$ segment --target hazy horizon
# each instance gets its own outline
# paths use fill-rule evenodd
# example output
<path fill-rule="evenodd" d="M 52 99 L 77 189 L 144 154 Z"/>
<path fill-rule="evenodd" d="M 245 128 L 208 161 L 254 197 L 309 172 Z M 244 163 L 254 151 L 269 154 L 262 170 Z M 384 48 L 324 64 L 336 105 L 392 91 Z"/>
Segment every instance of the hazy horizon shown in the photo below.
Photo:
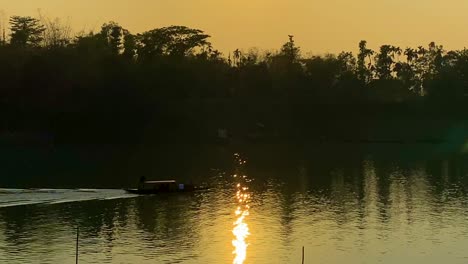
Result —
<path fill-rule="evenodd" d="M 273 1 L 259 0 L 252 2 L 241 0 L 236 2 L 215 0 L 185 1 L 112 0 L 101 0 L 97 3 L 89 0 L 74 1 L 48 0 L 35 1 L 31 0 L 0 0 L 0 11 L 4 13 L 2 20 L 5 24 L 10 15 L 37 16 L 40 10 L 41 14 L 50 18 L 58 17 L 65 21 L 69 20 L 74 32 L 98 29 L 104 22 L 115 21 L 135 34 L 155 28 L 172 25 L 183 25 L 201 29 L 212 36 L 211 41 L 215 47 L 224 53 L 240 48 L 247 49 L 255 47 L 263 50 L 278 49 L 287 39 L 288 34 L 294 35 L 297 43 L 305 53 L 336 53 L 342 51 L 356 51 L 359 40 L 367 40 L 371 48 L 376 49 L 383 44 L 390 44 L 405 47 L 425 46 L 432 40 L 448 49 L 462 49 L 467 46 L 468 24 L 465 14 L 468 9 L 468 2 L 463 0 L 450 0 L 443 3 L 438 2 L 397 0 L 378 3 L 368 0 L 349 1 L 345 0 L 324 1 L 320 0 L 308 0 Z"/>

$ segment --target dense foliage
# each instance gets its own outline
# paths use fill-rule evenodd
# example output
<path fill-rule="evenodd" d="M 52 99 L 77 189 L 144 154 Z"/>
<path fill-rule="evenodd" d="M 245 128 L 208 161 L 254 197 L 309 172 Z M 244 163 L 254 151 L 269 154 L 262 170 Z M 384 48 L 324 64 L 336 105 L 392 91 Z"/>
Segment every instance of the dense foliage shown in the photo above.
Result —
<path fill-rule="evenodd" d="M 459 118 L 465 117 L 468 91 L 468 50 L 447 51 L 433 42 L 426 47 L 404 49 L 390 45 L 381 46 L 379 52 L 368 49 L 366 41 L 359 42 L 359 53 L 343 52 L 337 55 L 303 57 L 292 36 L 277 52 L 242 51 L 238 49 L 224 56 L 210 45 L 209 36 L 200 30 L 179 26 L 159 28 L 138 34 L 133 34 L 115 22 L 105 23 L 99 32 L 70 36 L 68 28 L 57 21 L 42 21 L 34 18 L 14 16 L 10 20 L 10 35 L 0 40 L 0 129 L 3 133 L 15 131 L 47 134 L 62 142 L 105 142 L 140 141 L 144 138 L 193 138 L 210 137 L 218 127 L 228 127 L 232 134 L 246 134 L 251 126 L 275 128 L 276 133 L 282 134 L 286 131 L 312 131 L 314 127 L 324 125 L 316 120 L 328 119 L 379 119 L 385 116 L 440 116 Z"/>

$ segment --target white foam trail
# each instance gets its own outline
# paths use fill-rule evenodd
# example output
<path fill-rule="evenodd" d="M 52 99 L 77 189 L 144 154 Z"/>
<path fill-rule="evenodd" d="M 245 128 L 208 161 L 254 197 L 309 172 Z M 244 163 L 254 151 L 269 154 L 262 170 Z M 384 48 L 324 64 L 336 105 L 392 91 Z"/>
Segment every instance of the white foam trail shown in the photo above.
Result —
<path fill-rule="evenodd" d="M 107 197 L 100 199 L 103 200 L 107 200 L 122 199 L 131 198 L 138 197 L 138 195 L 132 195 L 128 194 L 130 195 L 124 195 L 112 197 Z"/>
<path fill-rule="evenodd" d="M 10 203 L 0 204 L 0 208 L 13 207 L 18 206 L 33 205 L 45 203 L 42 201 L 25 201 L 23 202 L 14 202 Z"/>
<path fill-rule="evenodd" d="M 98 189 L 78 189 L 75 191 L 80 192 L 89 192 L 93 193 L 98 192 Z"/>
<path fill-rule="evenodd" d="M 63 189 L 36 189 L 35 191 L 39 193 L 49 193 L 53 194 L 58 193 L 63 193 L 71 190 Z"/>
<path fill-rule="evenodd" d="M 59 204 L 67 203 L 80 202 L 96 200 L 99 200 L 99 198 L 94 197 L 92 198 L 76 199 L 69 199 L 59 200 L 46 203 L 50 205 Z"/>
<path fill-rule="evenodd" d="M 24 189 L 10 189 L 0 188 L 0 194 L 12 194 L 17 193 L 24 192 Z"/>

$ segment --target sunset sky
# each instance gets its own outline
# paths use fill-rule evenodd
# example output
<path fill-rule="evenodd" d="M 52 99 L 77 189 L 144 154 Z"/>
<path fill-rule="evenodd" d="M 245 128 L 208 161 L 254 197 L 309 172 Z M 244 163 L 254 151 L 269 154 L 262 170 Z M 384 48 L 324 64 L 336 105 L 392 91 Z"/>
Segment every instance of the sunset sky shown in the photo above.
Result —
<path fill-rule="evenodd" d="M 321 54 L 327 52 L 335 53 L 344 50 L 355 51 L 359 40 L 366 39 L 373 49 L 382 44 L 393 44 L 403 47 L 425 45 L 433 40 L 449 49 L 461 49 L 468 45 L 468 0 L 462 0 L 295 0 L 139 0 L 0 0 L 0 9 L 4 14 L 3 22 L 11 15 L 26 15 L 37 16 L 39 8 L 44 16 L 68 19 L 75 31 L 97 29 L 102 23 L 112 20 L 117 22 L 134 33 L 170 25 L 182 25 L 202 29 L 212 36 L 213 45 L 224 53 L 237 48 L 247 49 L 251 47 L 257 47 L 261 49 L 278 49 L 287 39 L 287 35 L 292 34 L 305 53 Z"/>

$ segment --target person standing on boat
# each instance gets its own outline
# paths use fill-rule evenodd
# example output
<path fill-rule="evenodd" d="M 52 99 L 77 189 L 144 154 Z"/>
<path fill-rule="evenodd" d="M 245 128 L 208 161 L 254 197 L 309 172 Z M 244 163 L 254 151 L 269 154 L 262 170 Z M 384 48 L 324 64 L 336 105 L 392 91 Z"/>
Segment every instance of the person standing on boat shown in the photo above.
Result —
<path fill-rule="evenodd" d="M 146 181 L 146 177 L 145 176 L 141 176 L 143 177 L 140 177 L 139 186 L 138 184 L 138 189 L 142 189 L 143 188 Z"/>

